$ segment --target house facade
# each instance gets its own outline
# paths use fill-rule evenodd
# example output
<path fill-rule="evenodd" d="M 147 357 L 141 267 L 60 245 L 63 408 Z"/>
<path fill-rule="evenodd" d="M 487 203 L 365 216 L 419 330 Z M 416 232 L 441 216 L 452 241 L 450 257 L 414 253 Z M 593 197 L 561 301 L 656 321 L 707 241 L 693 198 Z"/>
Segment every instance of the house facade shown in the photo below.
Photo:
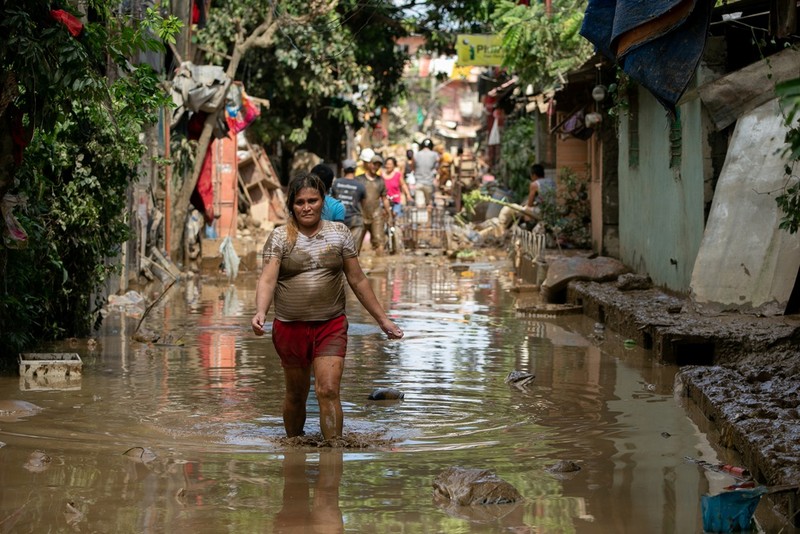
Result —
<path fill-rule="evenodd" d="M 703 235 L 705 219 L 704 186 L 711 170 L 708 162 L 710 149 L 706 141 L 708 128 L 704 123 L 702 107 L 698 101 L 680 105 L 675 118 L 669 117 L 661 104 L 641 87 L 635 86 L 629 90 L 627 109 L 620 117 L 618 128 L 619 259 L 636 272 L 649 275 L 655 284 L 679 292 L 688 292 L 693 267 Z"/>

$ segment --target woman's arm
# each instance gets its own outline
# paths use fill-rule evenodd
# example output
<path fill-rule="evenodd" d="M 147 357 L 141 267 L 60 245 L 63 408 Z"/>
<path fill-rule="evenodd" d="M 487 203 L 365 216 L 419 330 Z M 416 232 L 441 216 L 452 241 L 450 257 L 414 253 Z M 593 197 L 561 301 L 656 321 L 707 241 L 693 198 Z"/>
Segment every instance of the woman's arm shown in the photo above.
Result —
<path fill-rule="evenodd" d="M 264 264 L 257 284 L 256 295 L 256 312 L 251 321 L 251 325 L 253 330 L 256 335 L 260 336 L 264 334 L 263 326 L 268 312 L 272 302 L 280 268 L 280 260 L 276 258 L 272 258 Z"/>
<path fill-rule="evenodd" d="M 351 288 L 359 301 L 376 321 L 380 327 L 387 335 L 391 339 L 399 339 L 403 337 L 404 333 L 398 326 L 389 319 L 373 292 L 368 280 L 361 268 L 357 257 L 344 259 L 344 273 Z"/>

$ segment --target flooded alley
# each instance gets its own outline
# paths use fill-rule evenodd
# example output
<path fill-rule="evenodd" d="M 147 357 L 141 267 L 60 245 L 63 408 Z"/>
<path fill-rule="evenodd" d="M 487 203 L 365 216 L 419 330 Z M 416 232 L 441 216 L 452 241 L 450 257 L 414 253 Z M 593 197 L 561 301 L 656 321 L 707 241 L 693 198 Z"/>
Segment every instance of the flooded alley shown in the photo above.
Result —
<path fill-rule="evenodd" d="M 702 532 L 701 496 L 733 482 L 728 476 L 703 470 L 685 457 L 735 463 L 712 445 L 711 430 L 694 424 L 690 408 L 672 394 L 676 367 L 654 363 L 649 354 L 583 316 L 535 317 L 515 311 L 520 300 L 536 297 L 513 292 L 508 262 L 500 255 L 481 257 L 462 272 L 443 257 L 366 258 L 361 262 L 383 307 L 407 335 L 401 341 L 388 341 L 350 293 L 347 297 L 350 338 L 342 387 L 345 434 L 373 442 L 364 448 L 291 447 L 282 438 L 283 373 L 269 337 L 255 338 L 249 326 L 254 307 L 256 273 L 241 273 L 234 286 L 221 276 L 190 279 L 175 285 L 142 324 L 169 342 L 149 345 L 130 339 L 140 317 L 115 311 L 107 316 L 95 347 L 84 339 L 56 346 L 58 352 L 77 352 L 83 360 L 83 376 L 68 389 L 24 389 L 17 375 L 0 376 L 0 402 L 32 407 L 23 413 L 0 407 L 0 532 L 341 532 L 466 533 L 479 532 L 548 533 Z M 522 503 L 461 508 L 435 502 L 431 482 L 441 471 L 453 466 L 488 469 L 513 485 L 524 497 Z M 406 394 L 402 401 L 368 401 L 369 392 L 380 387 L 394 387 Z M 504 382 L 514 369 L 536 375 L 526 387 L 517 388 Z M 306 433 L 319 433 L 317 404 L 312 389 Z M 548 468 L 564 459 L 581 466 L 578 472 L 554 473 Z M 759 521 L 768 526 L 771 519 L 759 508 Z"/>

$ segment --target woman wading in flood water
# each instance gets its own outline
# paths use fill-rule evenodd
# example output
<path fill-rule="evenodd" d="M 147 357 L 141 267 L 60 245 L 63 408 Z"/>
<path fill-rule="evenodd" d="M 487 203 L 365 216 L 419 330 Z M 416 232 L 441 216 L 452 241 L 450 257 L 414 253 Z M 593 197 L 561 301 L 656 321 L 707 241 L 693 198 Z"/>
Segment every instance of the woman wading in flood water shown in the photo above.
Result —
<path fill-rule="evenodd" d="M 375 296 L 359 263 L 355 243 L 349 230 L 343 223 L 320 220 L 326 188 L 316 175 L 303 173 L 293 178 L 288 185 L 287 206 L 291 215 L 287 225 L 274 229 L 263 248 L 263 266 L 256 290 L 256 313 L 250 322 L 254 333 L 259 336 L 264 334 L 263 325 L 273 300 L 275 304 L 272 339 L 284 371 L 286 391 L 283 406 L 284 426 L 288 437 L 303 435 L 312 371 L 315 378 L 315 393 L 319 403 L 321 432 L 326 440 L 342 436 L 343 416 L 340 398 L 340 386 L 347 344 L 348 323 L 345 314 L 345 278 L 360 302 L 391 340 L 403 338 L 403 331 L 389 319 Z"/>

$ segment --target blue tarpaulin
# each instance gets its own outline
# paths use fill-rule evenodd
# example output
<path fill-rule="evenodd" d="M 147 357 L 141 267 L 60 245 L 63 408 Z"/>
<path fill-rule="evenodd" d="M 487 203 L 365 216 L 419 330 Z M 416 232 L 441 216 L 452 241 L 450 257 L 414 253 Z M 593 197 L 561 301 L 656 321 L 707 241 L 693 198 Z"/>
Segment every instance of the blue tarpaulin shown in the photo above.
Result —
<path fill-rule="evenodd" d="M 580 34 L 596 46 L 599 52 L 617 63 L 634 80 L 651 92 L 670 112 L 674 112 L 676 104 L 687 88 L 704 50 L 713 0 L 589 0 Z"/>

